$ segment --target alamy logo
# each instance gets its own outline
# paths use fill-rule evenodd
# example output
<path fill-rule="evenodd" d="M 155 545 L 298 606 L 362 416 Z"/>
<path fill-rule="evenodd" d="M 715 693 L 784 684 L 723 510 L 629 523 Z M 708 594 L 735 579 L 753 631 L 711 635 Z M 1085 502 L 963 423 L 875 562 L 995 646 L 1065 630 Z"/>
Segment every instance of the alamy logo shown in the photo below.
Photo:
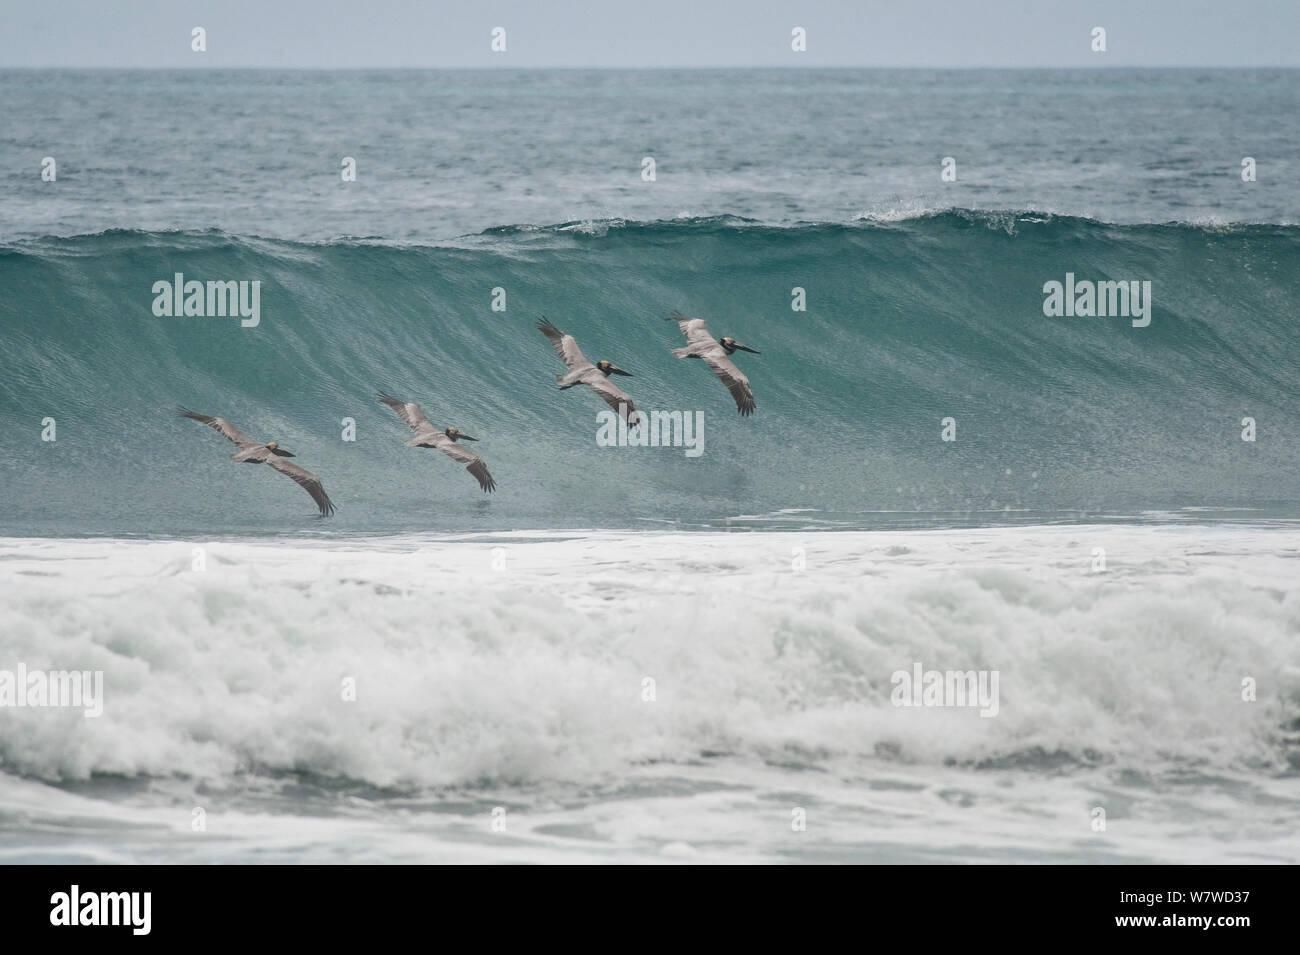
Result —
<path fill-rule="evenodd" d="M 1127 317 L 1132 319 L 1132 327 L 1147 327 L 1151 320 L 1151 281 L 1106 281 L 1076 280 L 1073 272 L 1067 272 L 1065 283 L 1053 280 L 1043 284 L 1044 295 L 1043 314 L 1049 317 Z"/>
<path fill-rule="evenodd" d="M 73 884 L 68 892 L 54 893 L 51 897 L 50 924 L 56 926 L 132 926 L 134 936 L 147 935 L 151 932 L 151 892 L 81 892 L 78 885 Z"/>
<path fill-rule="evenodd" d="M 97 718 L 103 714 L 103 671 L 55 671 L 29 670 L 20 662 L 16 671 L 0 670 L 0 707 L 54 707 L 83 708 L 85 718 Z"/>
<path fill-rule="evenodd" d="M 686 457 L 699 457 L 704 452 L 704 416 L 702 411 L 665 411 L 635 412 L 633 418 L 634 426 L 630 429 L 623 418 L 610 409 L 597 412 L 596 444 L 600 447 L 685 447 Z"/>
<path fill-rule="evenodd" d="M 891 676 L 891 683 L 895 686 L 890 698 L 894 706 L 961 707 L 980 707 L 980 717 L 995 717 L 999 711 L 999 690 L 1000 670 L 954 671 L 923 670 L 921 662 L 915 662 L 912 671 L 895 671 Z"/>
<path fill-rule="evenodd" d="M 212 281 L 184 280 L 183 273 L 175 273 L 174 281 L 160 280 L 153 284 L 152 291 L 155 296 L 152 309 L 156 317 L 214 317 L 241 316 L 241 326 L 248 328 L 255 327 L 260 323 L 260 280 Z"/>

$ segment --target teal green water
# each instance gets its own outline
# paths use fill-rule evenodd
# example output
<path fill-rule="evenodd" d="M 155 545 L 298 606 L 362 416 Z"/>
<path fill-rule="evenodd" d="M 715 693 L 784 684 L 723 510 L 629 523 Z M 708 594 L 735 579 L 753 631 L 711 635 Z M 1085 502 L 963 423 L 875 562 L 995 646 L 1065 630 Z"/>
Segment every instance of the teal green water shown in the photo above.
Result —
<path fill-rule="evenodd" d="M 0 71 L 0 186 L 5 202 L 0 238 L 89 234 L 111 229 L 208 229 L 310 241 L 351 235 L 425 243 L 516 224 L 616 218 L 643 221 L 728 214 L 782 224 L 951 208 L 1035 209 L 1111 222 L 1300 222 L 1299 70 L 613 70 L 301 71 L 207 70 Z M 57 160 L 57 183 L 42 182 L 39 165 L 46 155 Z M 1258 164 L 1254 183 L 1240 179 L 1244 156 Z M 342 157 L 356 160 L 356 181 L 342 181 Z M 955 181 L 940 178 L 944 157 L 955 161 Z M 641 178 L 646 156 L 656 162 L 654 182 Z"/>
<path fill-rule="evenodd" d="M 1300 228 L 1288 226 L 1117 225 L 1050 215 L 950 211 L 894 221 L 780 227 L 727 218 L 491 230 L 455 244 L 412 246 L 346 241 L 310 244 L 202 233 L 118 233 L 18 243 L 0 250 L 0 421 L 0 532 L 26 534 L 328 533 L 760 522 L 860 525 L 1032 519 L 1052 514 L 1104 516 L 1200 507 L 1298 515 L 1296 407 L 1300 362 L 1292 309 L 1300 288 Z M 705 453 L 689 459 L 680 448 L 604 448 L 596 446 L 598 399 L 585 389 L 555 390 L 559 361 L 533 325 L 543 313 L 576 337 L 591 359 L 608 358 L 635 374 L 621 381 L 641 408 L 704 412 Z M 262 440 L 278 439 L 323 480 L 339 514 L 321 523 L 306 495 L 265 468 L 234 467 L 219 436 L 170 414 L 176 404 L 223 416 Z M 731 335 L 763 352 L 736 358 L 753 383 L 759 413 L 744 420 L 705 366 L 669 355 L 681 336 L 667 317 L 675 309 L 707 318 L 715 335 Z M 261 324 L 244 329 L 235 318 L 154 316 L 152 286 L 179 271 L 189 279 L 261 280 Z M 404 447 L 405 427 L 372 397 L 380 389 L 420 402 L 434 421 L 473 433 L 501 489 L 489 498 L 441 454 Z M 1043 284 L 1077 278 L 1151 281 L 1150 326 L 1123 318 L 1045 317 Z M 792 311 L 792 288 L 806 289 L 807 311 Z M 57 441 L 41 441 L 43 418 L 57 421 Z M 942 418 L 956 420 L 956 441 L 941 441 Z M 341 441 L 343 418 L 356 421 L 356 442 Z M 1256 420 L 1256 441 L 1242 441 L 1243 417 Z M 493 288 L 505 289 L 506 311 L 492 311 Z"/>

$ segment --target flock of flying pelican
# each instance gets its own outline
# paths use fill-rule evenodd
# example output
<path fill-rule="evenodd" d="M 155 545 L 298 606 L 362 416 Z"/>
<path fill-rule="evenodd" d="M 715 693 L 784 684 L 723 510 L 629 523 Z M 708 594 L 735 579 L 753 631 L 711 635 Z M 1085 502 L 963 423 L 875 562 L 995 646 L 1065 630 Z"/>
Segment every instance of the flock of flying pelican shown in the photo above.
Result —
<path fill-rule="evenodd" d="M 573 336 L 566 334 L 544 317 L 537 325 L 568 368 L 568 373 L 554 376 L 561 391 L 584 383 L 616 410 L 629 427 L 636 427 L 640 417 L 628 395 L 608 379 L 610 375 L 632 376 L 606 359 L 593 363 L 585 357 Z M 676 358 L 698 357 L 706 362 L 730 392 L 741 415 L 753 414 L 755 403 L 749 381 L 729 357 L 738 350 L 760 354 L 730 337 L 714 340 L 704 320 L 675 313 L 670 319 L 676 321 L 687 342 L 685 347 L 669 349 Z M 214 429 L 237 446 L 238 451 L 230 456 L 234 462 L 266 464 L 293 480 L 309 494 L 324 517 L 336 510 L 317 475 L 284 459 L 296 456 L 272 441 L 264 443 L 254 440 L 223 418 L 203 415 L 181 407 L 176 413 Z M 434 427 L 417 404 L 381 393 L 376 398 L 392 409 L 415 434 L 405 446 L 437 449 L 465 466 L 484 492 L 493 492 L 497 486 L 481 456 L 457 444 L 457 440 L 478 441 L 453 426 L 442 430 Z"/>

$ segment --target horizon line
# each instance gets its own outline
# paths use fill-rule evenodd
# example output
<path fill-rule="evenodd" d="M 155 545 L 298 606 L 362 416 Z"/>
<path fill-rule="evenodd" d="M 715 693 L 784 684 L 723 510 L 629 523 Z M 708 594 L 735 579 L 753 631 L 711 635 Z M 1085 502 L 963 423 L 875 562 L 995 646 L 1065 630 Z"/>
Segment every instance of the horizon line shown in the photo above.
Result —
<path fill-rule="evenodd" d="M 464 71 L 494 72 L 553 71 L 603 71 L 610 72 L 766 70 L 794 72 L 830 71 L 951 71 L 956 72 L 1007 71 L 1113 72 L 1127 70 L 1300 70 L 1300 65 L 1261 64 L 1255 65 L 1200 64 L 1196 65 L 1151 64 L 1141 65 L 1134 64 L 1049 66 L 1035 65 L 974 65 L 952 66 L 928 65 L 711 65 L 707 66 L 689 65 L 562 65 L 504 66 L 470 65 L 448 66 L 409 65 L 295 66 L 275 66 L 240 64 L 205 66 L 168 66 L 76 65 L 0 65 L 0 71 L 104 71 L 137 72 L 189 71 L 200 72 L 229 71 L 338 72 L 384 71 L 393 72 L 441 72 Z"/>

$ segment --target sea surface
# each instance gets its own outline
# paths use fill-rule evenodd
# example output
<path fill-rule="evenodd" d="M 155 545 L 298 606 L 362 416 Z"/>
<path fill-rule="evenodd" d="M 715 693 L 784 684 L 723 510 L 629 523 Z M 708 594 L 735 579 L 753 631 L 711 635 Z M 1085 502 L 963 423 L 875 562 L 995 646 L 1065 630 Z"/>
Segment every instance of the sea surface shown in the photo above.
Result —
<path fill-rule="evenodd" d="M 105 711 L 0 707 L 0 861 L 191 862 L 1300 862 L 1300 384 L 1300 71 L 579 71 L 0 71 L 0 669 L 101 670 Z M 703 449 L 599 446 L 598 397 L 553 386 L 562 364 L 533 325 L 543 315 L 634 377 L 618 379 L 641 408 L 700 416 Z M 233 465 L 221 436 L 173 414 L 178 404 L 225 418 L 317 474 L 339 510 L 323 520 L 303 491 L 268 469 Z M 674 360 L 677 309 L 762 352 L 738 354 L 759 408 L 745 419 L 703 363 Z M 892 675 L 914 667 L 1000 673 L 999 711 L 894 705 Z M 488 496 L 449 458 L 403 445 L 410 432 L 374 395 L 381 390 L 419 402 L 434 423 L 474 434 L 499 488 Z M 1076 280 L 1151 282 L 1149 318 L 1044 315 L 1044 283 Z M 155 315 L 155 282 L 259 281 L 260 317 Z"/>
<path fill-rule="evenodd" d="M 1300 79 L 1295 70 L 882 70 L 216 71 L 0 71 L 0 173 L 5 205 L 0 238 L 190 229 L 318 242 L 349 236 L 428 244 L 504 226 L 618 219 L 648 221 L 727 214 L 774 223 L 892 218 L 943 208 L 1037 210 L 1113 222 L 1300 223 L 1300 155 L 1296 148 Z M 40 181 L 40 163 L 48 155 L 57 161 L 58 189 Z M 1257 182 L 1241 182 L 1244 157 L 1257 160 Z M 356 159 L 356 182 L 341 181 L 342 158 Z M 956 160 L 956 182 L 939 180 L 944 157 Z M 655 181 L 641 179 L 644 158 L 655 158 Z"/>

